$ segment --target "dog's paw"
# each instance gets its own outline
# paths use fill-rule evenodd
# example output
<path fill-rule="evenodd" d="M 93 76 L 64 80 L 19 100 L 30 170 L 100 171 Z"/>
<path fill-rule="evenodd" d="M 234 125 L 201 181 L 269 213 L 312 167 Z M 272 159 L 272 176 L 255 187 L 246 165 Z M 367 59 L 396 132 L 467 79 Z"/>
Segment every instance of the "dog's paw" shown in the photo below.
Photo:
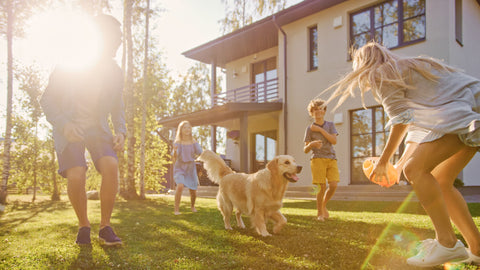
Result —
<path fill-rule="evenodd" d="M 238 227 L 242 229 L 245 229 L 247 227 L 243 224 L 239 224 Z"/>
<path fill-rule="evenodd" d="M 225 228 L 227 230 L 232 230 L 234 229 L 230 226 L 227 227 L 226 225 Z"/>
<path fill-rule="evenodd" d="M 273 229 L 273 233 L 275 234 L 279 233 L 286 223 L 280 223 L 276 225 L 275 225 Z"/>
<path fill-rule="evenodd" d="M 260 234 L 263 236 L 261 237 L 269 237 L 273 235 L 267 232 L 265 233 Z"/>

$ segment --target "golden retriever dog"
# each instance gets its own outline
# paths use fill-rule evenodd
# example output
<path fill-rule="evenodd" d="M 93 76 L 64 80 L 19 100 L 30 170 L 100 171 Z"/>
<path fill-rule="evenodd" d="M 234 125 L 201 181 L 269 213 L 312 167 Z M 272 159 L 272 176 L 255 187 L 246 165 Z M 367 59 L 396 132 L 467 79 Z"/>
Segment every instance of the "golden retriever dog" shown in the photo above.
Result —
<path fill-rule="evenodd" d="M 240 173 L 236 173 L 226 165 L 222 158 L 215 153 L 209 150 L 205 150 L 197 159 L 204 162 L 203 166 L 206 170 L 209 177 L 212 181 L 219 184 L 219 188 L 217 196 L 217 201 L 218 207 L 223 216 L 225 229 L 232 230 L 230 219 L 234 208 L 237 210 L 236 215 L 237 225 L 241 228 L 245 228 L 241 215 L 244 214 L 252 217 L 252 226 L 256 229 L 257 233 L 263 236 L 272 236 L 267 230 L 266 223 L 270 218 L 275 224 L 272 232 L 277 234 L 287 222 L 287 220 L 280 211 L 282 204 L 282 200 L 287 187 L 288 182 L 297 182 L 299 178 L 296 174 L 300 172 L 302 167 L 297 165 L 293 157 L 288 155 L 283 155 L 277 156 L 265 166 L 266 168 L 252 174 Z"/>

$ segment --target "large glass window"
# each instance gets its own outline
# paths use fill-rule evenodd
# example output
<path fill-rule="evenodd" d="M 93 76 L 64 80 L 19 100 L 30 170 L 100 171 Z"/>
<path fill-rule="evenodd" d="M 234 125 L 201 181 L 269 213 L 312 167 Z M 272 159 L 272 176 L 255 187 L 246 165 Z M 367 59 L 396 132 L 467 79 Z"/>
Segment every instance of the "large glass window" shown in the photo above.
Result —
<path fill-rule="evenodd" d="M 251 92 L 251 98 L 253 102 L 266 102 L 271 101 L 271 92 L 274 91 L 277 83 L 276 78 L 277 80 L 276 58 L 274 57 L 263 61 L 252 64 L 252 80 L 253 86 Z"/>
<path fill-rule="evenodd" d="M 356 48 L 360 47 L 372 40 L 374 40 L 389 48 L 397 47 L 421 41 L 425 39 L 426 31 L 425 0 L 391 0 L 351 14 L 350 19 L 350 23 L 351 45 Z"/>
<path fill-rule="evenodd" d="M 318 69 L 318 37 L 317 26 L 313 26 L 308 29 L 309 35 L 309 71 L 315 70 Z"/>
<path fill-rule="evenodd" d="M 371 182 L 363 175 L 362 165 L 365 159 L 374 156 L 380 156 L 385 146 L 389 134 L 389 130 L 385 130 L 385 126 L 388 121 L 388 117 L 381 106 L 365 109 L 361 109 L 350 111 L 351 139 L 351 184 L 366 184 Z M 403 144 L 401 144 L 401 149 L 395 153 L 392 162 L 396 162 L 400 156 L 403 149 Z"/>
<path fill-rule="evenodd" d="M 254 172 L 259 170 L 265 168 L 266 164 L 274 158 L 276 154 L 277 140 L 277 130 L 272 130 L 274 131 L 269 131 L 261 132 L 253 134 L 254 154 L 253 160 L 254 160 L 253 168 Z"/>

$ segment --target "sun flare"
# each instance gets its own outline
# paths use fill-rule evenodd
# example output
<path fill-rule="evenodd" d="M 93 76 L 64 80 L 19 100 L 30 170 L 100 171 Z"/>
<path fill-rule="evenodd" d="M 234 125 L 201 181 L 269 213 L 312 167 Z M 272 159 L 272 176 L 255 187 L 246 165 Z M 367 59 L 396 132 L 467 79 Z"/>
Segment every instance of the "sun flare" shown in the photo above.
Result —
<path fill-rule="evenodd" d="M 93 64 L 99 55 L 101 46 L 100 41 L 99 34 L 94 25 L 93 18 L 82 13 L 67 11 L 57 10 L 40 14 L 32 20 L 31 26 L 27 33 L 28 40 L 27 48 L 32 56 L 41 62 L 48 62 L 68 68 L 81 69 Z"/>

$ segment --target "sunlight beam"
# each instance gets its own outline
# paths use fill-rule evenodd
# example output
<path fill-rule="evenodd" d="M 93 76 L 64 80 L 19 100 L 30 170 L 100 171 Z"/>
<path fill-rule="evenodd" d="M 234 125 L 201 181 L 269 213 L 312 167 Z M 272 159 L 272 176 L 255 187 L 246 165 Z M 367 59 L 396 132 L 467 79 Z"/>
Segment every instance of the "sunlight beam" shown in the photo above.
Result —
<path fill-rule="evenodd" d="M 60 9 L 40 14 L 33 19 L 31 26 L 27 31 L 29 38 L 27 45 L 27 50 L 41 62 L 52 62 L 55 64 L 74 69 L 82 69 L 94 64 L 99 55 L 99 49 L 101 45 L 98 32 L 95 27 L 92 17 L 82 13 L 63 10 Z"/>

